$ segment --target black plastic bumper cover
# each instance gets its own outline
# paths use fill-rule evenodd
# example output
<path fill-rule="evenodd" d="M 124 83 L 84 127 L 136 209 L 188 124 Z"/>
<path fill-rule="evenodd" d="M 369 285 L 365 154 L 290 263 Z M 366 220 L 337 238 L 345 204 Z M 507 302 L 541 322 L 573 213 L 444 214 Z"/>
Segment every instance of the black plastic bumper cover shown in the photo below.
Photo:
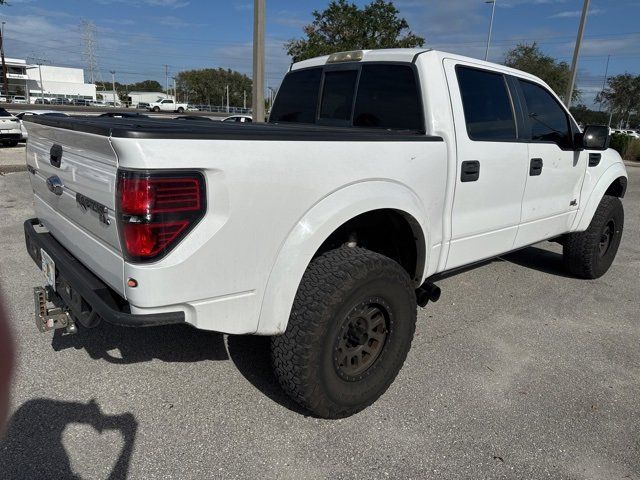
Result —
<path fill-rule="evenodd" d="M 37 232 L 34 227 L 40 223 L 38 219 L 31 219 L 24 222 L 25 238 L 27 251 L 37 265 L 41 265 L 41 248 L 55 261 L 56 271 L 56 285 L 57 293 L 76 319 L 86 326 L 94 326 L 96 322 L 96 316 L 105 321 L 115 325 L 136 327 L 155 326 L 184 323 L 185 319 L 184 312 L 172 312 L 157 314 L 134 315 L 130 313 L 129 304 L 83 265 L 74 257 L 49 233 Z"/>

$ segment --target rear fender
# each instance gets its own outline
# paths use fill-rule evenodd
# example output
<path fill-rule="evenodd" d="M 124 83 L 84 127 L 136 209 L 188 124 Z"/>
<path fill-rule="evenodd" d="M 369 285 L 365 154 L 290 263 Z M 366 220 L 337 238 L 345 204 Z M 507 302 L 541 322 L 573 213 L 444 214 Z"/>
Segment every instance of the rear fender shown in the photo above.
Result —
<path fill-rule="evenodd" d="M 321 245 L 337 228 L 358 215 L 378 209 L 394 209 L 413 217 L 421 229 L 427 246 L 429 245 L 429 237 L 425 227 L 427 223 L 427 214 L 415 192 L 401 184 L 389 181 L 380 181 L 376 180 L 353 184 L 334 192 L 317 203 L 304 214 L 291 230 L 280 250 L 270 274 L 263 299 L 259 320 L 257 335 L 271 335 L 283 333 L 286 329 L 295 295 L 306 268 Z M 429 248 L 425 248 L 426 255 L 429 255 Z M 426 266 L 429 258 L 424 258 Z"/>

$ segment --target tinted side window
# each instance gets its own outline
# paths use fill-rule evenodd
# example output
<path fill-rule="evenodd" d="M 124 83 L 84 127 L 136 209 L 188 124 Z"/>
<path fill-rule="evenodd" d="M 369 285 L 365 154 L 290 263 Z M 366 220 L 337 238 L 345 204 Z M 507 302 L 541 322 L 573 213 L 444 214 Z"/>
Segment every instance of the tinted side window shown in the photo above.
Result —
<path fill-rule="evenodd" d="M 307 70 L 295 71 L 286 75 L 281 86 L 272 109 L 270 117 L 270 122 L 285 122 L 314 123 L 318 100 L 320 81 L 322 73 L 322 68 L 313 68 Z"/>
<path fill-rule="evenodd" d="M 493 141 L 498 140 L 515 140 L 517 136 L 516 124 L 512 105 L 507 88 L 505 79 L 502 74 L 484 71 L 463 67 L 456 67 L 459 86 L 461 93 L 466 124 L 469 137 L 473 140 Z"/>
<path fill-rule="evenodd" d="M 571 145 L 571 138 L 568 120 L 566 113 L 551 94 L 547 90 L 540 86 L 523 80 L 519 80 L 523 93 L 528 112 L 531 131 L 531 139 L 534 141 L 547 141 L 556 143 L 562 147 Z"/>
<path fill-rule="evenodd" d="M 423 129 L 420 111 L 420 104 L 415 76 L 411 67 L 404 65 L 365 65 L 362 68 L 358 89 L 354 115 L 354 126 L 417 130 Z"/>
<path fill-rule="evenodd" d="M 330 71 L 325 73 L 321 105 L 320 107 L 319 118 L 323 120 L 335 120 L 350 121 L 356 82 L 358 74 L 358 70 L 347 70 L 345 71 Z"/>

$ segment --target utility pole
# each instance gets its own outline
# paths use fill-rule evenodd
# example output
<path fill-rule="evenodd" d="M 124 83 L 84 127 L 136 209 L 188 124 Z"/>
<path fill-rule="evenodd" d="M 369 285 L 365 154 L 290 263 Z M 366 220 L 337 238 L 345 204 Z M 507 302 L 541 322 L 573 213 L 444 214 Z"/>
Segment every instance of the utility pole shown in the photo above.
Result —
<path fill-rule="evenodd" d="M 40 82 L 41 98 L 42 104 L 44 104 L 44 90 L 42 76 L 41 67 L 45 60 L 38 58 L 30 57 L 27 58 L 28 62 L 30 58 L 32 59 L 30 61 L 38 65 Z"/>
<path fill-rule="evenodd" d="M 253 122 L 264 122 L 265 115 L 264 106 L 264 87 L 265 65 L 265 0 L 254 0 L 254 21 L 253 44 L 253 75 L 252 96 Z"/>
<path fill-rule="evenodd" d="M 165 73 L 166 81 L 165 85 L 166 87 L 165 92 L 168 98 L 169 94 L 169 90 L 168 71 L 168 65 L 166 64 L 164 65 L 165 69 Z"/>
<path fill-rule="evenodd" d="M 485 61 L 489 60 L 488 59 L 490 45 L 491 41 L 493 25 L 494 21 L 496 4 L 496 0 L 486 0 L 485 3 L 490 4 L 492 4 L 492 10 L 490 23 L 487 41 L 486 48 L 485 57 Z"/>
<path fill-rule="evenodd" d="M 229 89 L 229 85 L 227 85 L 226 88 L 226 112 L 229 113 L 230 109 L 230 99 L 229 101 L 230 96 Z"/>
<path fill-rule="evenodd" d="M 610 58 L 611 55 L 608 55 L 606 65 L 602 88 L 601 91 L 602 93 L 606 87 L 606 83 L 608 78 L 608 70 L 609 66 Z M 600 112 L 601 110 L 603 101 L 601 96 L 598 111 Z"/>
<path fill-rule="evenodd" d="M 41 90 L 41 99 L 43 106 L 44 104 L 44 92 L 42 75 L 41 68 L 42 62 L 43 61 L 39 60 L 38 65 L 39 70 L 39 74 Z"/>
<path fill-rule="evenodd" d="M 583 8 L 575 47 L 573 57 L 569 83 L 565 97 L 565 105 L 569 108 L 571 104 L 574 87 L 577 74 L 577 67 L 580 50 L 587 18 L 590 0 L 584 0 Z"/>
<path fill-rule="evenodd" d="M 173 92 L 175 101 L 177 104 L 178 100 L 176 86 L 176 77 L 172 77 L 173 83 Z"/>
<path fill-rule="evenodd" d="M 4 48 L 4 26 L 6 22 L 2 21 L 0 29 L 0 51 L 2 67 L 3 91 L 6 97 L 6 101 L 9 101 L 8 97 L 9 95 L 8 84 L 7 69 L 5 61 Z"/>
<path fill-rule="evenodd" d="M 246 94 L 246 90 L 244 90 L 243 93 L 243 109 L 247 110 L 246 109 L 246 100 L 247 96 Z"/>
<path fill-rule="evenodd" d="M 110 72 L 112 76 L 112 80 L 113 96 L 113 106 L 115 109 L 116 105 L 116 97 L 115 78 L 115 70 L 110 70 Z"/>

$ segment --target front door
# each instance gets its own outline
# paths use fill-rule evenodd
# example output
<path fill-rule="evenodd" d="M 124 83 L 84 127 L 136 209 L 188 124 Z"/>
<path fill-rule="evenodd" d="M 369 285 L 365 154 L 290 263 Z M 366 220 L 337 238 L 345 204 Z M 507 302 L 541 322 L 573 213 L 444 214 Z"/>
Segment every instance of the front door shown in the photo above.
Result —
<path fill-rule="evenodd" d="M 514 246 L 517 248 L 560 235 L 569 231 L 579 207 L 580 193 L 586 168 L 588 153 L 574 151 L 573 134 L 576 129 L 566 111 L 554 95 L 543 86 L 523 79 L 518 79 L 514 84 L 518 86 L 524 113 L 528 140 L 529 169 L 527 173 L 525 192 L 523 198 L 521 223 Z"/>
<path fill-rule="evenodd" d="M 528 145 L 519 138 L 523 120 L 516 113 L 514 98 L 509 88 L 506 75 L 497 71 L 485 70 L 474 65 L 445 59 L 445 68 L 451 96 L 455 127 L 457 152 L 457 168 L 452 219 L 452 236 L 445 269 L 458 267 L 512 250 L 521 216 L 521 204 L 528 172 Z"/>

